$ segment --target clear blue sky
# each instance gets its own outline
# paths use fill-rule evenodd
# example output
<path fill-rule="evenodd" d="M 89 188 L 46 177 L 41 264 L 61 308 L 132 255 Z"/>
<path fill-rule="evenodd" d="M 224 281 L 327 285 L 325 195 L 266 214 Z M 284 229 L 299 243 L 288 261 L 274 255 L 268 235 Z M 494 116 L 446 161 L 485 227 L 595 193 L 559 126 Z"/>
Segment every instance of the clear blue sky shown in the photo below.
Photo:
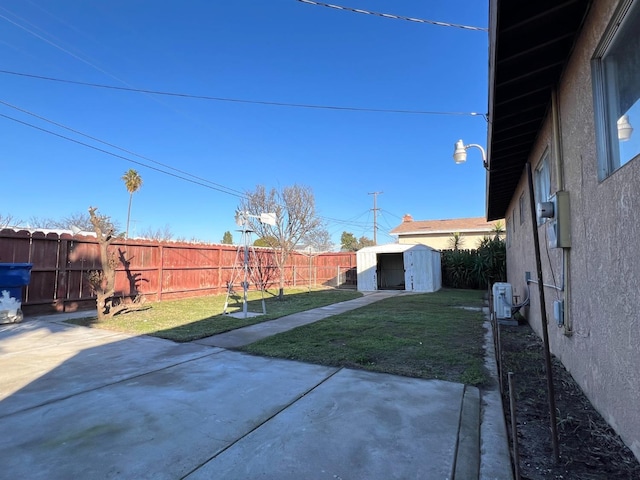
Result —
<path fill-rule="evenodd" d="M 243 100 L 374 109 L 487 113 L 488 33 L 377 17 L 306 4 L 293 0 L 194 0 L 185 2 L 154 0 L 5 0 L 0 7 L 0 70 L 96 84 Z M 142 159 L 1 104 L 1 114 L 184 177 L 160 163 L 240 193 L 261 185 L 278 188 L 298 183 L 313 188 L 318 213 L 327 220 L 327 228 L 337 243 L 343 230 L 373 238 L 373 191 L 385 192 L 378 197 L 379 244 L 394 241 L 386 232 L 398 225 L 406 212 L 418 220 L 483 216 L 485 212 L 485 174 L 478 149 L 469 150 L 469 162 L 458 167 L 452 160 L 453 144 L 460 137 L 467 143 L 486 144 L 487 124 L 483 116 L 411 114 L 304 108 L 162 96 L 68 84 L 0 73 L 0 100 L 147 158 Z M 226 230 L 235 231 L 234 216 L 238 198 L 66 140 L 0 116 L 0 164 L 3 168 L 0 213 L 26 221 L 31 217 L 61 218 L 94 206 L 125 226 L 129 196 L 120 178 L 130 168 L 137 169 L 145 183 L 133 197 L 131 234 L 168 225 L 176 237 L 218 242 Z M 339 5 L 442 22 L 487 27 L 488 2 L 473 0 L 328 0 Z"/>

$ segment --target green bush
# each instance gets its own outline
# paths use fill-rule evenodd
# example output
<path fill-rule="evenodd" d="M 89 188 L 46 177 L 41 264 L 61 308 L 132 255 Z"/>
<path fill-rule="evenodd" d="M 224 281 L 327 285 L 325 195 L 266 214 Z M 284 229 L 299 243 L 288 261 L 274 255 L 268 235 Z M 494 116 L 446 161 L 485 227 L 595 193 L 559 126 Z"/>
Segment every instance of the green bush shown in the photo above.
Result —
<path fill-rule="evenodd" d="M 493 283 L 506 281 L 506 252 L 505 243 L 502 239 L 485 237 L 480 243 L 478 249 L 472 250 L 442 250 L 442 283 L 444 287 L 473 289 L 486 289 Z"/>

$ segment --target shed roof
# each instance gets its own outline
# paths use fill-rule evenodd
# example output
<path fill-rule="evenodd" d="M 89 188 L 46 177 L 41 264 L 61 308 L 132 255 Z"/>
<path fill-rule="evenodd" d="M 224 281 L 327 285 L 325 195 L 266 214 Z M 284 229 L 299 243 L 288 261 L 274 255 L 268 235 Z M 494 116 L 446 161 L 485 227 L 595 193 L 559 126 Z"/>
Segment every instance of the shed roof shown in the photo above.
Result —
<path fill-rule="evenodd" d="M 525 2 L 517 0 L 490 0 L 489 108 L 489 119 L 488 148 L 489 168 L 487 194 L 487 220 L 503 219 L 548 110 L 552 93 L 562 74 L 590 6 L 592 0 L 538 0 L 534 2 Z"/>
<path fill-rule="evenodd" d="M 364 253 L 368 252 L 379 253 L 402 253 L 408 250 L 416 250 L 435 251 L 434 249 L 428 246 L 421 244 L 403 244 L 391 243 L 388 244 L 365 247 L 357 251 L 356 253 Z"/>

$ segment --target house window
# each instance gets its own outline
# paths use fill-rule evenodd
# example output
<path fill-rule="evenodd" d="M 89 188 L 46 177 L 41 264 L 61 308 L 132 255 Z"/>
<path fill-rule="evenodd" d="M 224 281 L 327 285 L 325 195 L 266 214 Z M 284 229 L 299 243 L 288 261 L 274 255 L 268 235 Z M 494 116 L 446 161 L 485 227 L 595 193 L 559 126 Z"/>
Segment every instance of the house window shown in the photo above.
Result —
<path fill-rule="evenodd" d="M 506 234 L 506 246 L 508 249 L 511 245 L 511 235 L 512 237 L 511 231 L 512 227 L 511 225 L 512 221 L 511 218 L 507 218 L 506 221 L 505 236 Z"/>
<path fill-rule="evenodd" d="M 521 226 L 524 223 L 525 219 L 525 207 L 524 192 L 520 195 L 519 202 L 519 206 L 520 222 Z"/>
<path fill-rule="evenodd" d="M 534 174 L 534 195 L 536 204 L 548 201 L 550 197 L 550 176 L 549 155 L 547 150 L 544 154 L 537 167 Z M 538 225 L 544 223 L 544 218 L 538 218 Z"/>
<path fill-rule="evenodd" d="M 623 0 L 619 6 L 596 51 L 592 61 L 592 68 L 597 148 L 600 180 L 604 179 L 640 154 L 640 37 L 637 33 L 640 29 L 640 3 L 632 0 Z"/>

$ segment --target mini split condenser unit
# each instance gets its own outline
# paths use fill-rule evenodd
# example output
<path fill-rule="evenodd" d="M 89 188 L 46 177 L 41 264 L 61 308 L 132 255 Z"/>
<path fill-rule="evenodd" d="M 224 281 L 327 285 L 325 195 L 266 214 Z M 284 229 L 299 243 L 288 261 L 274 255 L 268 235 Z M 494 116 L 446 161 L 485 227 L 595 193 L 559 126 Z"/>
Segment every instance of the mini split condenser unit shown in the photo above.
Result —
<path fill-rule="evenodd" d="M 511 319 L 512 315 L 512 287 L 510 283 L 497 282 L 493 284 L 492 292 L 493 294 L 493 308 L 496 319 Z"/>

